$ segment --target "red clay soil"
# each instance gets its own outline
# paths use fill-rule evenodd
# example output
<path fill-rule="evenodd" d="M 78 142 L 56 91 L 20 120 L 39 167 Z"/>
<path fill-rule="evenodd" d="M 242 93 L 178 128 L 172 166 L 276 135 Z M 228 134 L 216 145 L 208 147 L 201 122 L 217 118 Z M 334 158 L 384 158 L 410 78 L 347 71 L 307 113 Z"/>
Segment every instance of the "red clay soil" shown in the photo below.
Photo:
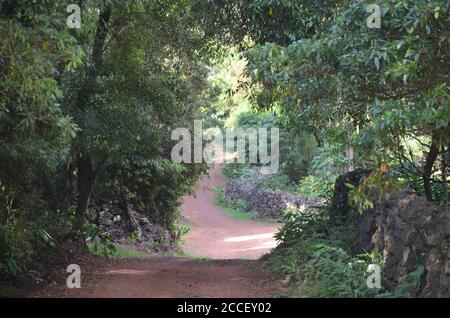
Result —
<path fill-rule="evenodd" d="M 235 220 L 223 213 L 212 203 L 213 197 L 212 186 L 222 186 L 224 182 L 218 168 L 211 170 L 211 179 L 206 176 L 197 185 L 197 197 L 184 197 L 183 214 L 193 224 L 193 229 L 185 238 L 185 249 L 187 253 L 211 258 L 212 259 L 165 257 L 157 257 L 142 259 L 125 259 L 102 263 L 97 266 L 82 268 L 82 281 L 80 289 L 69 289 L 65 287 L 65 279 L 61 284 L 49 286 L 44 290 L 30 297 L 93 297 L 104 298 L 115 297 L 119 298 L 128 297 L 140 298 L 145 297 L 167 297 L 231 297 L 248 298 L 271 297 L 283 291 L 257 258 L 268 252 L 276 244 L 272 236 L 277 226 L 256 222 Z"/>
<path fill-rule="evenodd" d="M 81 289 L 69 289 L 61 285 L 49 287 L 45 290 L 31 297 L 95 298 L 194 298 L 198 297 L 205 298 L 220 298 L 224 297 L 239 298 L 262 298 L 271 297 L 280 293 L 281 289 L 266 270 L 262 268 L 260 261 L 244 260 L 211 260 L 168 257 L 161 258 L 120 260 L 99 268 L 89 274 L 88 279 L 82 280 Z"/>
<path fill-rule="evenodd" d="M 276 242 L 273 236 L 278 229 L 278 225 L 264 223 L 253 221 L 237 220 L 230 217 L 213 204 L 214 192 L 212 191 L 213 187 L 224 187 L 225 183 L 224 177 L 220 174 L 220 166 L 216 166 L 210 172 L 210 177 L 206 176 L 202 178 L 196 188 L 196 196 L 185 197 L 183 202 L 182 211 L 182 215 L 193 224 L 191 232 L 184 237 L 185 242 L 183 250 L 189 254 L 209 257 L 215 259 L 258 259 L 276 246 Z"/>

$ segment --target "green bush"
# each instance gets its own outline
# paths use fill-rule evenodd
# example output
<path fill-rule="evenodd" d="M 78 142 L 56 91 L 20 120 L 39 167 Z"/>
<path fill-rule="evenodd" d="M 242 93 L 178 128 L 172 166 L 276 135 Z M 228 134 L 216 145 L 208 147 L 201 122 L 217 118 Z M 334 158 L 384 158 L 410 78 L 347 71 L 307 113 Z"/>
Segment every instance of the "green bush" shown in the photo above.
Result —
<path fill-rule="evenodd" d="M 417 297 L 417 292 L 420 287 L 422 277 L 425 271 L 424 265 L 419 265 L 417 269 L 414 271 L 401 277 L 398 282 L 398 284 L 395 288 L 393 292 L 390 292 L 379 295 L 380 298 L 384 297 L 385 298 L 391 297 L 402 298 Z"/>
<path fill-rule="evenodd" d="M 383 272 L 384 264 L 382 255 L 373 251 L 369 252 L 362 251 L 357 244 L 354 221 L 339 217 L 327 207 L 323 207 L 312 213 L 307 214 L 289 210 L 285 212 L 285 224 L 276 237 L 280 244 L 275 250 L 267 262 L 274 268 L 274 272 L 285 277 L 291 287 L 288 294 L 292 296 L 301 297 L 416 297 L 425 268 L 421 264 L 416 271 L 407 274 L 399 279 L 397 286 L 391 292 L 385 289 L 385 280 L 382 275 L 382 285 L 380 289 L 371 289 L 367 287 L 368 269 L 369 264 L 379 264 Z"/>
<path fill-rule="evenodd" d="M 380 254 L 354 254 L 355 246 L 355 235 L 352 224 L 338 218 L 327 208 L 322 208 L 313 213 L 306 214 L 293 211 L 285 211 L 285 225 L 275 237 L 281 242 L 269 261 L 274 268 L 275 272 L 284 276 L 291 284 L 291 295 L 301 297 L 370 297 L 382 294 L 384 290 L 369 289 L 366 284 L 368 264 L 377 263 L 382 265 Z"/>
<path fill-rule="evenodd" d="M 253 213 L 251 213 L 248 201 L 244 199 L 238 199 L 233 201 L 226 197 L 223 189 L 219 188 L 214 188 L 215 195 L 214 199 L 214 203 L 219 206 L 222 207 L 224 211 L 232 217 L 236 219 L 249 219 L 253 218 Z"/>
<path fill-rule="evenodd" d="M 305 196 L 310 197 L 319 197 L 328 198 L 332 195 L 334 187 L 334 182 L 327 182 L 318 178 L 314 176 L 308 176 L 300 180 L 297 188 L 295 192 L 296 194 Z"/>
<path fill-rule="evenodd" d="M 320 180 L 327 182 L 333 182 L 341 175 L 347 171 L 345 170 L 349 167 L 349 162 L 343 151 L 344 146 L 338 143 L 326 143 L 325 145 L 317 149 L 317 151 L 313 159 L 312 159 L 308 174 L 314 176 Z"/>
<path fill-rule="evenodd" d="M 291 181 L 291 180 L 288 175 L 282 174 L 278 174 L 276 175 L 270 176 L 265 178 L 260 184 L 261 187 L 273 190 L 277 190 L 289 192 L 294 192 L 295 190 L 295 183 Z"/>
<path fill-rule="evenodd" d="M 235 200 L 231 200 L 225 196 L 225 193 L 223 189 L 219 188 L 215 187 L 217 188 L 214 188 L 215 196 L 215 200 L 218 205 L 242 211 L 249 211 L 250 207 L 248 201 L 242 198 L 240 198 Z"/>
<path fill-rule="evenodd" d="M 366 282 L 368 265 L 370 264 L 369 259 L 358 256 L 350 256 L 345 250 L 324 244 L 316 244 L 311 246 L 311 259 L 305 263 L 302 273 L 303 277 L 300 294 L 323 297 L 362 297 L 373 296 L 379 293 L 379 291 L 368 288 Z"/>
<path fill-rule="evenodd" d="M 249 165 L 247 164 L 234 163 L 230 163 L 225 165 L 222 171 L 223 175 L 227 177 L 232 179 L 236 179 L 240 177 L 249 169 Z"/>
<path fill-rule="evenodd" d="M 98 226 L 92 223 L 87 222 L 84 227 L 85 235 L 88 240 L 88 247 L 91 252 L 96 255 L 105 256 L 103 257 L 111 258 L 117 256 L 117 248 L 112 237 L 106 235 L 102 235 L 101 230 Z"/>
<path fill-rule="evenodd" d="M 235 127 L 244 128 L 280 128 L 280 134 L 279 144 L 280 148 L 280 174 L 288 176 L 290 180 L 295 182 L 307 175 L 308 170 L 312 159 L 313 159 L 317 149 L 317 141 L 313 136 L 305 133 L 299 134 L 295 134 L 285 128 L 278 114 L 273 112 L 263 112 L 259 113 L 251 112 L 243 112 L 238 115 L 235 123 Z M 241 176 L 244 169 L 250 166 L 247 164 L 228 165 L 225 169 L 225 175 L 234 178 Z M 246 149 L 246 159 L 248 156 L 249 146 L 247 142 Z M 267 144 L 270 145 L 270 139 Z"/>
<path fill-rule="evenodd" d="M 230 201 L 228 199 L 225 195 L 225 193 L 223 189 L 215 187 L 213 190 L 214 190 L 215 195 L 214 199 L 216 204 L 222 206 L 228 206 L 230 205 Z"/>
<path fill-rule="evenodd" d="M 283 173 L 289 176 L 290 180 L 297 182 L 303 177 L 307 176 L 312 161 L 316 153 L 317 147 L 317 141 L 312 135 L 304 134 L 297 135 L 289 134 L 280 140 L 280 163 Z"/>
<path fill-rule="evenodd" d="M 56 215 L 45 210 L 38 210 L 40 213 L 33 213 L 21 206 L 21 208 L 12 210 L 13 215 L 8 222 L 0 222 L 0 280 L 7 280 L 15 278 L 19 275 L 28 271 L 33 262 L 45 257 L 50 253 L 55 250 L 57 243 L 57 238 L 54 236 L 58 234 L 57 228 L 59 225 L 59 219 Z"/>

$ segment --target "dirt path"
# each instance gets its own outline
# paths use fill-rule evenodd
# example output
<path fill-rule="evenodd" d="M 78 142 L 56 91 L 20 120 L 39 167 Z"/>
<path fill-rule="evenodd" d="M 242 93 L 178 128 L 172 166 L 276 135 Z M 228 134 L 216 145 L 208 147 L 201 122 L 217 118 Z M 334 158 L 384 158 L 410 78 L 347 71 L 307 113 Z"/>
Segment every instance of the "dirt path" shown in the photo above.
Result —
<path fill-rule="evenodd" d="M 224 187 L 225 181 L 220 172 L 220 166 L 215 166 L 210 172 L 210 177 L 204 176 L 196 187 L 196 196 L 185 197 L 183 203 L 182 209 L 184 217 L 193 223 L 192 231 L 184 237 L 185 242 L 184 249 L 188 254 L 209 257 L 215 259 L 257 259 L 268 252 L 277 245 L 273 235 L 278 230 L 278 225 L 252 221 L 235 220 L 221 211 L 218 207 L 213 204 L 214 193 L 212 187 Z"/>
<path fill-rule="evenodd" d="M 133 259 L 116 261 L 96 269 L 89 274 L 89 278 L 82 281 L 81 289 L 68 289 L 61 285 L 52 287 L 34 296 L 35 297 L 95 298 L 192 298 L 198 297 L 207 298 L 237 297 L 242 298 L 262 298 L 271 297 L 281 292 L 267 271 L 262 268 L 260 261 L 244 260 L 210 260 L 164 257 L 162 258 L 140 259 Z"/>
<path fill-rule="evenodd" d="M 107 262 L 88 267 L 82 267 L 82 289 L 69 289 L 65 287 L 65 274 L 62 270 L 63 283 L 51 286 L 31 297 L 96 297 L 101 298 L 116 297 L 164 297 L 168 298 L 177 297 L 270 297 L 279 294 L 281 290 L 268 272 L 257 259 L 276 245 L 272 236 L 278 227 L 273 225 L 256 222 L 235 220 L 223 213 L 212 203 L 213 197 L 212 186 L 222 186 L 224 182 L 217 167 L 211 171 L 211 178 L 205 176 L 197 186 L 197 197 L 184 197 L 183 212 L 184 217 L 194 224 L 193 230 L 185 238 L 186 244 L 185 249 L 188 254 L 210 257 L 214 259 L 164 257 L 157 257 L 145 259 L 126 259 Z"/>

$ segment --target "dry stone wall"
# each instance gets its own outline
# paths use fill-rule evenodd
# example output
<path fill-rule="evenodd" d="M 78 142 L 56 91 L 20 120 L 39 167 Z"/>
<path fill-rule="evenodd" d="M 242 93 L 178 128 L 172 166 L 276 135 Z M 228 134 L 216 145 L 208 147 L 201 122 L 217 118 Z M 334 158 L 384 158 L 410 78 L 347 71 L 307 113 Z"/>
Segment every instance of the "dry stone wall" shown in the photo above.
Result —
<path fill-rule="evenodd" d="M 292 209 L 308 213 L 312 211 L 315 207 L 323 205 L 326 200 L 319 198 L 313 198 L 301 196 L 297 196 L 286 192 L 275 190 L 266 189 L 260 186 L 260 182 L 244 182 L 241 180 L 232 180 L 227 183 L 224 195 L 232 201 L 235 201 L 244 199 L 248 204 L 249 209 L 263 219 L 281 219 L 285 210 Z"/>
<path fill-rule="evenodd" d="M 429 202 L 423 197 L 418 197 L 412 190 L 404 189 L 390 194 L 383 202 L 376 202 L 373 208 L 366 211 L 361 215 L 357 217 L 357 233 L 360 246 L 366 250 L 375 250 L 383 254 L 385 263 L 384 274 L 388 288 L 393 289 L 401 277 L 414 271 L 422 264 L 425 268 L 425 272 L 422 278 L 421 287 L 416 296 L 423 297 L 450 297 L 450 208 L 448 204 L 438 204 Z M 334 209 L 341 214 L 356 213 L 347 205 L 348 189 L 344 183 L 350 183 L 354 184 L 367 174 L 367 171 L 360 170 L 351 172 L 339 178 L 336 185 L 333 203 Z"/>

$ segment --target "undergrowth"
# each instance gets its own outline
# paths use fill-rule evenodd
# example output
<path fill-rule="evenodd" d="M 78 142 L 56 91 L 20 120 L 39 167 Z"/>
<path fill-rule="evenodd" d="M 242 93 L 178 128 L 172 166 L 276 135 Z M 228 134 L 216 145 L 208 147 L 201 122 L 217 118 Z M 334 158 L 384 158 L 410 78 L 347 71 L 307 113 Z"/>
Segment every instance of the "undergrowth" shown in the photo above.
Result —
<path fill-rule="evenodd" d="M 275 273 L 283 277 L 289 286 L 288 296 L 293 297 L 411 297 L 419 287 L 421 277 L 423 273 L 422 267 L 400 279 L 398 286 L 392 292 L 386 291 L 383 275 L 381 277 L 381 289 L 369 288 L 367 284 L 369 264 L 376 264 L 380 266 L 382 274 L 384 265 L 382 255 L 374 252 L 361 252 L 356 244 L 356 235 L 352 221 L 336 215 L 326 206 L 311 214 L 306 214 L 289 211 L 285 213 L 285 225 L 276 236 L 280 244 L 274 251 L 268 261 Z"/>
<path fill-rule="evenodd" d="M 216 205 L 222 208 L 223 211 L 230 216 L 235 219 L 242 220 L 248 220 L 254 218 L 254 214 L 250 210 L 248 202 L 244 199 L 240 199 L 233 201 L 226 197 L 223 189 L 215 187 L 213 190 L 215 194 L 213 202 Z"/>

